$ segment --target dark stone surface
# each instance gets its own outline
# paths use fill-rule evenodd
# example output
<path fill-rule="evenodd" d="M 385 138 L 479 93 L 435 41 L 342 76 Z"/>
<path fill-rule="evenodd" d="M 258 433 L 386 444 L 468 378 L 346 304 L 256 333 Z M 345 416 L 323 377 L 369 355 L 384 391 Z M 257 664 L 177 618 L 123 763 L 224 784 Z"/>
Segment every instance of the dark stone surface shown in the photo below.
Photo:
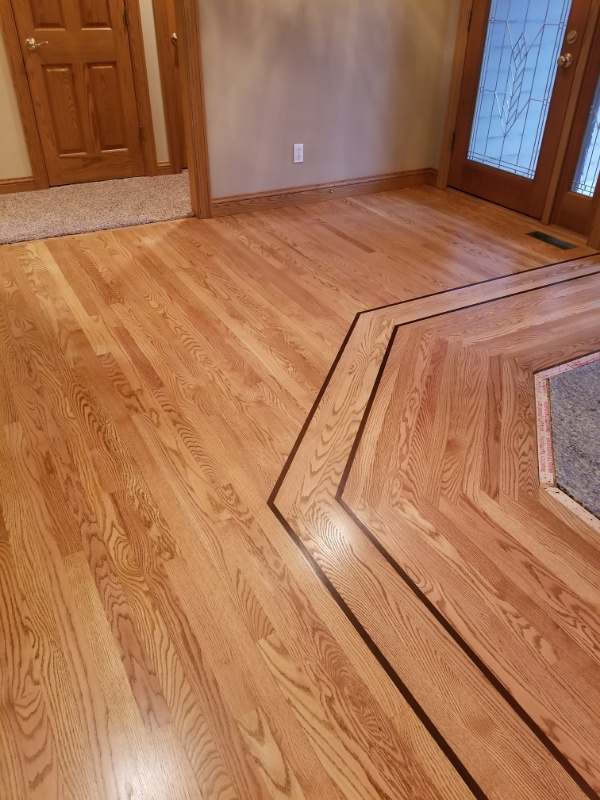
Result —
<path fill-rule="evenodd" d="M 552 436 L 557 486 L 600 519 L 600 360 L 551 378 L 550 385 Z"/>

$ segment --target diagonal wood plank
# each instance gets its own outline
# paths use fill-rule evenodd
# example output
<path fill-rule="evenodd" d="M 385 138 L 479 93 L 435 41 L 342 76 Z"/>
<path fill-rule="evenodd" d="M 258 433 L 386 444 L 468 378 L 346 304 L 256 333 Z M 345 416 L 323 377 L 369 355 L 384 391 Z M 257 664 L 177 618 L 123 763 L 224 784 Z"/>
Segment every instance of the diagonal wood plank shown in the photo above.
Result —
<path fill-rule="evenodd" d="M 541 523 L 519 530 L 519 499 L 539 495 L 535 450 L 533 370 L 548 357 L 554 336 L 560 340 L 559 361 L 568 328 L 571 351 L 579 356 L 600 343 L 600 279 L 593 274 L 500 300 L 426 320 L 398 329 L 350 461 L 343 485 L 343 501 L 458 635 L 509 691 L 510 695 L 594 789 L 600 788 L 600 717 L 589 700 L 600 680 L 599 642 L 596 632 L 600 624 L 600 585 L 595 567 L 600 551 L 598 544 L 591 562 L 580 557 L 581 546 L 571 540 L 558 551 L 547 545 L 556 535 Z M 434 353 L 454 348 L 454 358 L 440 365 Z M 511 506 L 497 504 L 501 497 L 510 498 Z M 489 450 L 489 432 L 494 429 L 494 446 Z M 426 432 L 436 430 L 435 447 Z M 491 482 L 496 488 L 489 497 L 486 490 Z"/>

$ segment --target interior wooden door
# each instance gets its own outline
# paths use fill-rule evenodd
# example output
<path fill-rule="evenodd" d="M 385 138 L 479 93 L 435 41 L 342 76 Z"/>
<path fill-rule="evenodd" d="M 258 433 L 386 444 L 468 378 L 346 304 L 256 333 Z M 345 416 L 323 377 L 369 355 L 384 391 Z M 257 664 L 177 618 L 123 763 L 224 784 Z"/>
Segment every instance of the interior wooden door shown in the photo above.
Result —
<path fill-rule="evenodd" d="M 474 3 L 459 104 L 458 121 L 450 167 L 449 185 L 536 218 L 541 218 L 545 206 L 584 34 L 591 8 L 591 0 L 483 0 Z"/>
<path fill-rule="evenodd" d="M 137 106 L 132 70 L 124 0 L 13 0 L 12 4 L 50 182 L 55 185 L 144 175 Z"/>

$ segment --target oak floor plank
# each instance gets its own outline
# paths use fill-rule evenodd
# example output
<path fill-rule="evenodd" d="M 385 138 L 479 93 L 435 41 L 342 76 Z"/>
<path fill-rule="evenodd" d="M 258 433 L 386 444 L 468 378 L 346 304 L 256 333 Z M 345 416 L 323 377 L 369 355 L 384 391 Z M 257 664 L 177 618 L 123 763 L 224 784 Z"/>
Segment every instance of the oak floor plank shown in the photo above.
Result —
<path fill-rule="evenodd" d="M 198 553 L 185 561 L 179 558 L 167 566 L 167 570 L 178 591 L 189 618 L 195 621 L 192 626 L 208 652 L 207 657 L 220 685 L 224 700 L 237 726 L 248 762 L 263 786 L 272 794 L 276 791 L 270 769 L 264 770 L 264 760 L 256 757 L 256 741 L 249 737 L 248 720 L 259 718 L 266 735 L 276 744 L 275 755 L 277 763 L 286 765 L 283 772 L 290 771 L 289 791 L 301 792 L 308 798 L 330 797 L 335 798 L 340 796 L 308 742 L 302 723 L 295 719 L 287 702 L 260 657 L 260 640 L 254 641 L 231 595 L 227 595 L 226 587 L 216 574 L 208 583 L 201 596 L 194 585 L 193 574 L 198 565 L 207 562 Z M 225 635 L 220 628 L 220 619 L 226 613 L 229 623 Z M 281 786 L 277 791 L 285 791 Z"/>
<path fill-rule="evenodd" d="M 12 797 L 26 797 L 28 782 L 37 797 L 57 792 L 62 779 L 58 771 L 54 754 L 55 740 L 49 717 L 48 705 L 41 686 L 41 663 L 35 652 L 35 643 L 30 627 L 30 616 L 20 584 L 16 579 L 16 569 L 8 532 L 4 529 L 0 545 L 0 591 L 2 595 L 0 666 L 0 745 L 2 749 L 1 776 L 2 784 Z"/>
<path fill-rule="evenodd" d="M 104 727 L 105 706 L 78 622 L 70 612 L 73 607 L 72 595 L 61 565 L 60 555 L 55 543 L 44 530 L 45 509 L 34 493 L 35 479 L 31 474 L 29 464 L 29 446 L 20 423 L 15 423 L 5 431 L 7 453 L 11 460 L 15 483 L 4 492 L 6 523 L 14 548 L 20 555 L 14 559 L 17 578 L 27 598 L 29 613 L 28 626 L 33 640 L 36 669 L 33 673 L 33 685 L 42 693 L 47 714 L 40 716 L 40 722 L 50 730 L 41 734 L 44 745 L 43 766 L 35 759 L 28 769 L 27 780 L 35 798 L 39 783 L 41 796 L 55 793 L 69 797 L 117 798 L 112 756 Z M 34 535 L 37 530 L 44 531 L 44 538 L 39 539 Z M 50 786 L 40 782 L 47 778 L 51 780 Z"/>
<path fill-rule="evenodd" d="M 101 602 L 86 558 L 80 553 L 65 558 L 65 569 L 70 581 L 79 612 L 86 619 L 86 635 L 104 695 L 107 699 L 109 737 L 119 744 L 119 761 L 116 765 L 116 774 L 121 794 L 142 798 L 154 798 L 171 797 L 175 800 L 193 800 L 197 795 L 197 786 L 191 768 L 173 727 L 168 724 L 154 730 L 148 730 L 132 694 L 129 680 Z"/>
<path fill-rule="evenodd" d="M 269 796 L 275 800 L 282 800 L 287 797 L 293 800 L 306 800 L 306 797 L 294 773 L 280 749 L 261 710 L 257 710 L 247 714 L 237 722 L 247 747 L 249 756 L 259 768 Z"/>

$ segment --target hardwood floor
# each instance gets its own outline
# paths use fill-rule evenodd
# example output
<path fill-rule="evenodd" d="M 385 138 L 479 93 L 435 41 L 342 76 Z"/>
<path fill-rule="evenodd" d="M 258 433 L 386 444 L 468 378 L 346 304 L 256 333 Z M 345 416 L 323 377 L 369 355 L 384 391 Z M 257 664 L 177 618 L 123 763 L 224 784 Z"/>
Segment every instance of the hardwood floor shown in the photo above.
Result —
<path fill-rule="evenodd" d="M 398 328 L 368 416 L 361 423 L 360 441 L 351 458 L 339 495 L 343 503 L 437 610 L 476 661 L 491 671 L 548 741 L 553 743 L 596 790 L 600 785 L 600 713 L 589 703 L 600 685 L 600 573 L 598 569 L 600 543 L 592 532 L 579 532 L 548 514 L 536 471 L 534 373 L 571 356 L 586 354 L 600 344 L 600 261 L 595 274 Z"/>
<path fill-rule="evenodd" d="M 578 352 L 597 335 L 599 257 L 582 244 L 567 254 L 525 235 L 532 221 L 453 192 L 428 187 L 201 222 L 189 220 L 0 248 L 0 797 L 21 798 L 595 798 L 597 713 L 598 544 L 582 525 L 539 508 L 525 453 L 530 452 L 525 371 L 500 368 L 504 348 L 517 350 L 527 369 L 550 361 L 554 346 Z M 443 470 L 442 491 L 425 470 L 415 449 L 427 502 L 450 519 L 453 539 L 420 542 L 427 607 L 335 496 L 377 380 L 383 405 L 373 403 L 344 498 L 377 497 L 372 511 L 398 512 L 399 500 L 373 488 L 364 465 L 384 459 L 393 438 L 366 433 L 368 422 L 397 413 L 399 362 L 407 348 L 421 364 L 430 393 L 450 379 L 436 348 L 437 324 L 420 322 L 428 349 L 420 349 L 414 329 L 395 336 L 406 348 L 387 350 L 395 325 L 493 299 L 514 310 L 513 321 L 490 323 L 502 341 L 483 368 L 489 344 L 477 311 L 458 311 L 446 359 L 474 370 L 463 409 L 476 412 L 482 405 L 469 395 L 482 370 L 516 381 L 515 417 L 507 443 L 519 443 L 502 470 L 486 470 L 482 456 L 467 455 L 470 416 L 428 427 L 435 403 L 425 402 L 421 425 L 452 447 L 451 466 Z M 529 570 L 524 544 L 501 560 L 491 549 L 475 564 L 459 568 L 448 547 L 476 552 L 465 518 L 498 549 L 499 516 L 508 507 L 513 537 L 551 533 Z M 583 331 L 569 320 L 554 332 L 545 360 L 528 348 L 531 312 L 540 318 L 534 327 L 551 331 L 557 303 L 532 302 L 549 284 L 587 321 Z M 495 686 L 453 636 L 455 625 L 497 679 Z M 467 499 L 476 475 L 484 511 Z M 423 296 L 434 296 L 354 317 L 361 311 Z M 485 443 L 499 452 L 505 442 L 488 431 Z M 537 735 L 523 714 L 538 722 L 551 746 Z M 465 601 L 479 624 L 467 632 Z M 401 522 L 417 542 L 421 527 Z M 459 339 L 478 354 L 462 358 Z"/>

